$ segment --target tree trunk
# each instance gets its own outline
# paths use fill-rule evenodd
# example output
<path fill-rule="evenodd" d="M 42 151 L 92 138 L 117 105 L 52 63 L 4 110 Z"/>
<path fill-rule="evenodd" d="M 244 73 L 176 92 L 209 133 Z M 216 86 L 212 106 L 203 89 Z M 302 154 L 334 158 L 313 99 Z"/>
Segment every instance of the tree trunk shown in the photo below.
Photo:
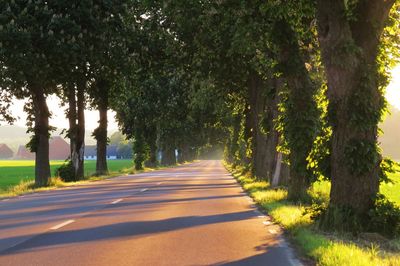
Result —
<path fill-rule="evenodd" d="M 282 153 L 278 153 L 277 156 L 275 169 L 272 180 L 271 185 L 273 187 L 275 187 L 279 185 L 281 176 L 282 157 Z"/>
<path fill-rule="evenodd" d="M 181 147 L 180 149 L 179 147 L 177 157 L 177 161 L 180 165 L 181 164 L 185 162 L 184 157 L 183 151 Z"/>
<path fill-rule="evenodd" d="M 85 136 L 85 117 L 84 113 L 85 107 L 85 95 L 84 95 L 86 87 L 86 82 L 84 79 L 77 82 L 77 116 L 78 122 L 77 126 L 76 145 L 75 151 L 71 159 L 75 172 L 76 180 L 80 180 L 84 178 L 84 154 L 85 142 L 84 144 Z"/>
<path fill-rule="evenodd" d="M 187 160 L 188 161 L 190 162 L 195 160 L 197 156 L 197 149 L 193 147 L 189 147 L 188 145 L 186 153 L 188 155 L 186 156 Z"/>
<path fill-rule="evenodd" d="M 250 146 L 252 150 L 251 154 L 252 166 L 252 171 L 254 175 L 258 178 L 265 178 L 267 169 L 266 170 L 265 158 L 267 155 L 267 136 L 262 132 L 261 127 L 261 121 L 263 114 L 265 111 L 265 103 L 266 105 L 265 96 L 263 90 L 264 83 L 260 76 L 256 73 L 251 73 L 248 84 L 249 102 L 249 115 L 251 131 L 251 142 Z"/>
<path fill-rule="evenodd" d="M 166 142 L 168 143 L 164 143 L 162 151 L 162 155 L 161 164 L 166 166 L 171 165 L 175 165 L 176 163 L 175 148 L 173 144 Z"/>
<path fill-rule="evenodd" d="M 384 24 L 394 1 L 381 0 L 375 1 L 358 1 L 354 9 L 354 16 L 358 19 L 350 21 L 345 16 L 346 8 L 343 1 L 327 0 L 319 0 L 317 8 L 319 38 L 322 54 L 322 59 L 326 72 L 328 82 L 329 116 L 332 127 L 331 170 L 331 188 L 329 209 L 322 221 L 323 226 L 332 229 L 354 230 L 354 226 L 365 223 L 365 218 L 372 207 L 379 188 L 380 155 L 377 146 L 377 125 L 379 121 L 384 101 L 377 82 L 377 61 L 378 47 Z"/>
<path fill-rule="evenodd" d="M 30 88 L 32 94 L 32 98 L 34 117 L 34 134 L 33 138 L 30 143 L 31 147 L 36 154 L 35 159 L 35 186 L 46 186 L 49 184 L 49 180 L 51 176 L 50 168 L 49 155 L 49 121 L 50 113 L 46 101 L 43 88 L 34 86 Z"/>
<path fill-rule="evenodd" d="M 96 165 L 96 175 L 103 175 L 108 174 L 107 159 L 107 141 L 108 143 L 107 134 L 107 126 L 108 122 L 107 117 L 107 113 L 108 105 L 106 104 L 99 104 L 98 108 L 100 117 L 99 123 L 99 127 L 96 129 L 94 134 L 97 142 L 96 147 L 97 147 L 96 156 L 97 154 Z"/>
<path fill-rule="evenodd" d="M 279 99 L 280 101 L 279 94 L 283 87 L 282 79 L 272 78 L 269 81 L 269 90 L 265 113 L 264 116 L 265 116 L 263 126 L 266 133 L 266 143 L 265 150 L 266 154 L 263 162 L 265 174 L 264 175 L 267 180 L 272 184 L 277 163 L 278 155 L 277 148 L 279 139 L 279 135 L 276 129 L 275 122 L 279 114 L 278 107 Z"/>
<path fill-rule="evenodd" d="M 228 151 L 227 157 L 229 162 L 232 163 L 233 167 L 239 166 L 240 162 L 240 157 L 239 152 L 240 154 L 239 136 L 241 127 L 241 119 L 240 115 L 234 115 L 233 120 L 232 133 L 230 141 L 230 145 Z"/>
<path fill-rule="evenodd" d="M 96 175 L 103 175 L 108 174 L 107 159 L 107 141 L 108 143 L 107 135 L 107 131 L 108 121 L 107 117 L 108 105 L 108 89 L 109 91 L 108 85 L 106 81 L 100 79 L 96 82 L 95 86 L 97 86 L 97 101 L 96 101 L 99 113 L 99 126 L 94 130 L 93 135 L 96 140 Z"/>
<path fill-rule="evenodd" d="M 145 164 L 146 167 L 153 167 L 151 168 L 157 167 L 158 163 L 157 158 L 157 132 L 155 128 L 152 128 L 147 134 L 147 142 L 149 149 L 149 157 Z"/>
<path fill-rule="evenodd" d="M 135 133 L 133 146 L 134 156 L 134 160 L 135 170 L 142 170 L 143 168 L 143 164 L 145 160 L 146 156 L 146 145 L 144 136 L 142 131 L 142 127 L 138 125 L 140 124 L 136 122 L 137 126 L 135 129 Z"/>
<path fill-rule="evenodd" d="M 77 111 L 76 94 L 76 90 L 74 85 L 67 85 L 68 110 L 67 117 L 68 117 L 69 125 L 68 136 L 70 140 L 70 160 L 73 161 L 72 157 L 73 158 L 75 158 L 76 150 L 77 127 Z"/>
<path fill-rule="evenodd" d="M 244 112 L 244 124 L 242 129 L 243 131 L 243 143 L 241 143 L 239 152 L 240 164 L 247 167 L 245 168 L 253 173 L 252 160 L 252 156 L 253 148 L 252 150 L 253 142 L 252 126 L 251 119 L 250 107 L 248 103 L 249 102 L 246 102 L 246 106 Z"/>
<path fill-rule="evenodd" d="M 306 68 L 304 59 L 300 53 L 297 36 L 288 23 L 284 20 L 276 21 L 275 30 L 275 42 L 279 49 L 279 53 L 278 57 L 287 86 L 287 96 L 284 100 L 286 121 L 284 125 L 284 135 L 290 150 L 289 158 L 290 166 L 290 177 L 288 189 L 288 198 L 294 201 L 303 200 L 308 198 L 307 191 L 311 183 L 310 174 L 307 169 L 307 158 L 313 146 L 314 140 L 317 135 L 317 127 L 319 119 L 319 114 L 317 105 L 314 99 L 317 89 L 311 80 L 310 76 Z"/>

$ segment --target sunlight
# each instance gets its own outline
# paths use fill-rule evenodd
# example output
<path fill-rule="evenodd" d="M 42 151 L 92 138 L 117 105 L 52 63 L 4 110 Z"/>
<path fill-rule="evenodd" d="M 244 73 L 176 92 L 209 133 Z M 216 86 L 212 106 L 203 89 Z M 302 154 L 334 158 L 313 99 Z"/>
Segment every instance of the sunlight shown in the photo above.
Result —
<path fill-rule="evenodd" d="M 68 128 L 68 121 L 65 116 L 66 107 L 60 107 L 60 99 L 54 95 L 49 95 L 47 101 L 48 107 L 52 114 L 52 116 L 50 119 L 50 124 L 60 129 L 64 129 Z M 14 100 L 13 104 L 10 109 L 13 116 L 17 118 L 14 124 L 22 127 L 26 127 L 26 121 L 27 115 L 23 110 L 26 100 Z M 99 116 L 98 111 L 94 110 L 85 110 L 86 122 L 86 129 L 90 130 L 94 130 L 98 125 Z M 108 130 L 118 130 L 118 125 L 115 119 L 115 112 L 110 110 L 108 114 Z"/>
<path fill-rule="evenodd" d="M 400 110 L 400 65 L 397 65 L 392 71 L 392 79 L 388 87 L 387 88 L 385 96 L 388 102 L 392 105 L 397 109 Z"/>

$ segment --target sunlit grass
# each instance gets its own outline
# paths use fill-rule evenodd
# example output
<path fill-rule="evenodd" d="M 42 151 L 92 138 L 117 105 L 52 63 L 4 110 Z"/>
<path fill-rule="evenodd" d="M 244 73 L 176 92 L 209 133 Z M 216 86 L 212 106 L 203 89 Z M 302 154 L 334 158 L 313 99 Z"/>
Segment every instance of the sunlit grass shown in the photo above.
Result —
<path fill-rule="evenodd" d="M 382 184 L 380 188 L 380 192 L 385 195 L 388 199 L 395 202 L 396 204 L 400 206 L 400 173 L 394 173 L 396 174 L 391 174 L 389 175 L 390 179 L 395 183 L 391 184 L 393 183 Z"/>
<path fill-rule="evenodd" d="M 19 179 L 19 183 L 14 185 L 8 186 L 8 188 L 2 190 L 0 185 L 0 198 L 11 197 L 28 193 L 51 190 L 57 188 L 68 186 L 73 186 L 90 182 L 103 180 L 119 176 L 122 174 L 134 174 L 153 171 L 162 169 L 167 168 L 171 168 L 187 164 L 192 162 L 186 162 L 182 164 L 177 164 L 173 166 L 159 166 L 155 168 L 150 168 L 146 167 L 142 170 L 136 170 L 132 167 L 129 167 L 133 164 L 131 160 L 109 160 L 108 163 L 109 169 L 110 171 L 108 175 L 97 176 L 91 175 L 86 175 L 84 179 L 76 182 L 64 182 L 58 177 L 52 177 L 48 186 L 44 187 L 35 187 L 34 181 L 32 177 L 28 179 Z M 95 161 L 85 161 L 85 165 L 86 169 L 92 169 L 91 173 L 94 173 Z M 35 165 L 28 161 L 24 161 L 26 162 L 19 165 L 30 164 L 32 168 Z M 13 168 L 18 169 L 25 166 L 20 166 L 19 167 L 17 163 Z M 64 162 L 58 164 L 57 161 L 51 165 L 60 165 Z M 1 179 L 1 172 L 0 174 L 0 181 Z M 0 166 L 0 170 L 2 169 Z"/>
<path fill-rule="evenodd" d="M 0 193 L 4 193 L 4 192 L 21 183 L 25 183 L 34 180 L 34 160 L 0 160 Z M 126 172 L 132 168 L 133 164 L 132 160 L 109 160 L 108 163 L 109 170 L 111 173 L 116 172 Z M 95 173 L 96 161 L 86 161 L 84 166 L 85 170 L 85 176 L 90 176 Z M 50 161 L 51 174 L 54 177 L 56 169 L 65 162 L 63 161 Z"/>
<path fill-rule="evenodd" d="M 400 256 L 380 249 L 377 244 L 370 243 L 370 246 L 360 245 L 350 239 L 346 236 L 327 234 L 317 230 L 310 217 L 305 211 L 305 206 L 297 205 L 287 201 L 287 191 L 282 188 L 274 189 L 270 188 L 268 182 L 256 181 L 247 176 L 242 175 L 241 169 L 233 169 L 226 165 L 228 169 L 255 201 L 260 206 L 272 217 L 274 221 L 286 229 L 294 243 L 305 255 L 315 260 L 318 265 L 335 266 L 339 265 L 364 266 L 394 266 L 400 265 Z M 327 202 L 329 198 L 330 183 L 326 181 L 316 182 L 309 192 L 312 198 L 320 202 Z M 399 240 L 391 240 L 390 247 L 400 246 Z"/>

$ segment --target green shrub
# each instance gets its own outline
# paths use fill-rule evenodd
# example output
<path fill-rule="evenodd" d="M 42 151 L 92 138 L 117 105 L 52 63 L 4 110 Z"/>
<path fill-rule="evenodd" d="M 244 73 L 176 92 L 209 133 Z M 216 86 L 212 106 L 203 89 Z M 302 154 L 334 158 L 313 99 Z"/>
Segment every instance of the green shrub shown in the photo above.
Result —
<path fill-rule="evenodd" d="M 400 208 L 396 206 L 393 202 L 390 201 L 384 196 L 380 194 L 375 202 L 375 207 L 369 212 L 370 220 L 368 231 L 374 231 L 391 238 L 400 236 Z"/>
<path fill-rule="evenodd" d="M 67 182 L 73 182 L 77 181 L 76 179 L 76 175 L 75 175 L 73 166 L 71 161 L 67 161 L 67 162 L 63 164 L 58 168 L 56 170 L 55 175 L 60 177 L 62 181 Z"/>

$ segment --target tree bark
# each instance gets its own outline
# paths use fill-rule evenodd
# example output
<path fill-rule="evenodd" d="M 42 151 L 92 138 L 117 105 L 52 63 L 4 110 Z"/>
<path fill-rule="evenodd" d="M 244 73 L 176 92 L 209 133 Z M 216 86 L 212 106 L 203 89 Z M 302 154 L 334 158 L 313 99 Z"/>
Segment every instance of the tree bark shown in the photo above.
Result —
<path fill-rule="evenodd" d="M 145 164 L 146 167 L 155 167 L 158 165 L 157 156 L 157 137 L 156 128 L 153 128 L 149 130 L 147 134 L 147 142 L 149 149 L 149 157 Z"/>
<path fill-rule="evenodd" d="M 276 164 L 275 169 L 271 183 L 271 186 L 274 187 L 278 186 L 280 182 L 281 175 L 282 157 L 282 153 L 278 153 L 276 161 Z"/>
<path fill-rule="evenodd" d="M 98 106 L 98 107 L 100 118 L 99 123 L 99 127 L 95 130 L 97 131 L 95 135 L 96 141 L 97 141 L 96 145 L 97 149 L 96 153 L 97 157 L 96 162 L 96 175 L 103 175 L 108 174 L 107 157 L 107 141 L 108 143 L 107 134 L 107 127 L 108 123 L 107 116 L 107 110 L 108 108 L 106 104 L 102 104 Z"/>
<path fill-rule="evenodd" d="M 67 85 L 68 110 L 67 117 L 68 117 L 69 125 L 68 136 L 70 140 L 70 159 L 72 162 L 72 158 L 75 158 L 76 149 L 77 127 L 77 111 L 76 94 L 76 90 L 74 85 Z"/>
<path fill-rule="evenodd" d="M 250 146 L 252 150 L 251 155 L 252 167 L 252 171 L 256 178 L 265 178 L 267 173 L 265 172 L 267 171 L 265 161 L 267 149 L 267 139 L 266 134 L 263 133 L 261 129 L 261 121 L 263 114 L 265 111 L 265 103 L 266 105 L 265 96 L 263 91 L 264 82 L 258 74 L 253 72 L 250 76 L 248 84 L 249 102 L 249 116 L 251 127 L 250 133 L 251 137 L 250 142 L 251 140 Z"/>
<path fill-rule="evenodd" d="M 233 123 L 232 128 L 232 134 L 230 140 L 230 144 L 227 156 L 228 162 L 232 163 L 233 167 L 237 167 L 240 163 L 239 156 L 240 153 L 239 136 L 241 128 L 241 119 L 240 115 L 236 114 L 237 115 L 234 115 L 232 123 Z"/>
<path fill-rule="evenodd" d="M 32 94 L 32 98 L 34 117 L 34 132 L 33 143 L 30 144 L 36 154 L 35 159 L 35 185 L 39 187 L 48 185 L 51 175 L 50 169 L 49 154 L 49 135 L 50 137 L 49 128 L 50 130 L 49 121 L 50 113 L 46 102 L 46 98 L 44 94 L 44 90 L 39 86 L 32 86 L 30 89 Z"/>
<path fill-rule="evenodd" d="M 279 135 L 276 129 L 275 121 L 278 117 L 279 113 L 278 108 L 279 97 L 279 93 L 283 87 L 283 83 L 281 79 L 271 78 L 268 83 L 270 91 L 269 92 L 264 116 L 265 116 L 263 125 L 266 132 L 266 141 L 264 161 L 263 162 L 265 174 L 265 178 L 272 184 L 277 163 L 278 155 L 277 148 L 279 140 Z"/>
<path fill-rule="evenodd" d="M 104 80 L 99 80 L 96 85 L 99 93 L 97 103 L 98 110 L 100 119 L 99 120 L 99 125 L 93 133 L 93 135 L 97 142 L 96 145 L 96 157 L 97 155 L 96 164 L 96 175 L 103 175 L 108 174 L 107 159 L 107 145 L 108 141 L 107 134 L 108 118 L 107 120 L 108 102 L 108 85 Z"/>
<path fill-rule="evenodd" d="M 77 117 L 78 121 L 77 125 L 76 146 L 75 151 L 71 159 L 75 172 L 76 180 L 80 180 L 84 178 L 84 155 L 85 141 L 84 143 L 85 137 L 85 117 L 84 113 L 85 107 L 85 99 L 86 81 L 83 77 L 77 84 Z"/>
<path fill-rule="evenodd" d="M 162 155 L 161 164 L 167 166 L 176 164 L 175 147 L 171 143 L 167 142 L 163 144 Z"/>
<path fill-rule="evenodd" d="M 326 226 L 332 228 L 350 228 L 355 221 L 339 215 L 337 210 L 351 211 L 360 222 L 365 217 L 373 204 L 379 189 L 380 154 L 376 149 L 377 139 L 377 127 L 383 102 L 383 97 L 378 87 L 377 78 L 377 61 L 378 47 L 384 24 L 394 1 L 381 0 L 373 1 L 358 1 L 353 13 L 357 19 L 352 21 L 345 18 L 346 7 L 343 1 L 327 0 L 319 0 L 317 7 L 318 30 L 323 62 L 328 82 L 329 116 L 332 127 L 331 170 L 331 188 L 329 209 L 324 221 Z"/>
<path fill-rule="evenodd" d="M 314 99 L 317 88 L 313 83 L 305 66 L 305 62 L 300 52 L 297 37 L 289 24 L 284 19 L 276 22 L 275 29 L 277 38 L 276 44 L 279 49 L 279 63 L 282 68 L 282 72 L 287 84 L 286 113 L 287 121 L 284 126 L 284 134 L 290 150 L 289 158 L 290 166 L 290 177 L 288 189 L 288 198 L 294 201 L 303 200 L 308 198 L 307 191 L 311 183 L 310 175 L 307 169 L 307 158 L 313 146 L 314 140 L 317 135 L 317 128 L 319 117 L 317 105 Z"/>

